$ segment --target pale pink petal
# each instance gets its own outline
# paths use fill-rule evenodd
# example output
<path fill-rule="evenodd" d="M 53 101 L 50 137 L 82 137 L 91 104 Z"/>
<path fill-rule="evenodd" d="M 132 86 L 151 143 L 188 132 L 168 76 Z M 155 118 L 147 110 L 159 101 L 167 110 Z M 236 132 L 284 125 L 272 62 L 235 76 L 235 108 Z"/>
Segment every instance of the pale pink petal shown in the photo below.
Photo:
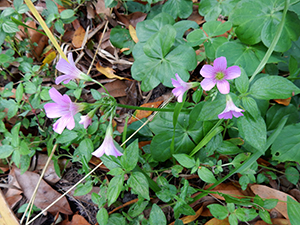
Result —
<path fill-rule="evenodd" d="M 210 90 L 215 86 L 216 82 L 214 79 L 206 78 L 203 80 L 202 80 L 200 84 L 203 90 L 208 91 Z"/>
<path fill-rule="evenodd" d="M 67 125 L 68 121 L 64 120 L 62 117 L 56 121 L 53 126 L 53 129 L 56 133 L 61 134 Z"/>
<path fill-rule="evenodd" d="M 83 125 L 85 129 L 91 124 L 92 120 L 92 118 L 87 115 L 79 117 L 82 119 L 79 121 L 79 124 L 83 124 Z"/>
<path fill-rule="evenodd" d="M 68 53 L 68 60 L 71 65 L 71 66 L 76 67 L 75 63 L 73 59 L 73 55 L 70 51 L 70 53 Z"/>
<path fill-rule="evenodd" d="M 49 91 L 50 98 L 55 102 L 56 102 L 56 103 L 61 101 L 62 96 L 55 88 L 51 88 Z"/>
<path fill-rule="evenodd" d="M 175 87 L 179 87 L 180 85 L 179 81 L 175 80 L 176 79 L 171 78 L 172 82 L 172 85 Z"/>
<path fill-rule="evenodd" d="M 225 75 L 224 78 L 226 79 L 230 79 L 228 80 L 234 79 L 240 76 L 241 74 L 241 70 L 239 66 L 232 66 L 226 69 L 228 70 L 225 71 Z"/>
<path fill-rule="evenodd" d="M 61 72 L 68 75 L 72 74 L 74 70 L 74 67 L 64 59 L 62 58 L 61 58 L 56 65 L 56 69 Z"/>
<path fill-rule="evenodd" d="M 227 66 L 227 61 L 225 57 L 220 57 L 215 59 L 213 64 L 214 66 L 214 68 L 216 72 L 219 71 L 225 71 Z"/>
<path fill-rule="evenodd" d="M 104 148 L 101 148 L 101 146 L 93 152 L 92 155 L 94 155 L 94 156 L 99 158 L 105 153 Z"/>
<path fill-rule="evenodd" d="M 62 75 L 58 77 L 57 77 L 55 81 L 55 82 L 57 85 L 64 81 L 65 85 L 66 84 L 71 80 L 69 75 Z"/>
<path fill-rule="evenodd" d="M 201 68 L 200 73 L 201 75 L 206 78 L 214 78 L 216 73 L 216 72 L 215 68 L 210 65 L 205 65 Z"/>
<path fill-rule="evenodd" d="M 221 119 L 232 119 L 232 112 L 230 111 L 226 112 L 224 112 L 218 115 L 218 118 Z"/>
<path fill-rule="evenodd" d="M 225 80 L 217 80 L 217 87 L 220 92 L 220 93 L 224 94 L 228 94 L 230 90 L 230 85 L 228 81 L 224 79 Z"/>
<path fill-rule="evenodd" d="M 62 116 L 63 115 L 61 111 L 61 106 L 60 106 L 56 103 L 48 103 L 44 105 L 44 106 L 46 113 L 47 117 L 50 118 L 57 118 Z"/>
<path fill-rule="evenodd" d="M 61 117 L 67 121 L 67 127 L 66 125 L 67 129 L 71 130 L 75 127 L 75 123 L 74 119 L 72 115 L 68 115 Z"/>
<path fill-rule="evenodd" d="M 233 116 L 235 116 L 237 118 L 241 116 L 242 116 L 244 115 L 240 112 L 234 111 L 232 111 Z M 244 111 L 243 109 L 242 111 Z"/>

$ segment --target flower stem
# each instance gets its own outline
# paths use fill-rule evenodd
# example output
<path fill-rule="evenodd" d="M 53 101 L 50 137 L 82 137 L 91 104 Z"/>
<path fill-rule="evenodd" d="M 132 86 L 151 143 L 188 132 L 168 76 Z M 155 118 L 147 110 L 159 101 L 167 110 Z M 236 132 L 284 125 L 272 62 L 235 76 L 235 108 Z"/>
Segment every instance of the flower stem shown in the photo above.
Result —
<path fill-rule="evenodd" d="M 174 109 L 158 108 L 143 107 L 128 105 L 121 104 L 117 103 L 116 106 L 119 107 L 130 109 L 141 110 L 150 111 L 154 111 L 169 112 L 174 112 Z M 190 109 L 182 109 L 182 111 L 190 111 Z"/>

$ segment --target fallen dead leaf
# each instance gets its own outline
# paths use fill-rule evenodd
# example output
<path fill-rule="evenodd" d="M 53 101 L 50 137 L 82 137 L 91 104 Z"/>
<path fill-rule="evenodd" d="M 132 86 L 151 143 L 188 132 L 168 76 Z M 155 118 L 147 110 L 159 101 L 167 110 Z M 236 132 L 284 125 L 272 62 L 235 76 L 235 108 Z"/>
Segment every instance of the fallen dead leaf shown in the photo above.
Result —
<path fill-rule="evenodd" d="M 126 79 L 128 78 L 121 77 L 115 74 L 114 75 L 115 71 L 112 68 L 108 67 L 102 67 L 99 62 L 96 65 L 96 69 L 101 73 L 105 75 L 107 77 L 111 79 L 115 79 L 114 78 L 121 80 Z"/>
<path fill-rule="evenodd" d="M 195 213 L 195 215 L 184 216 L 184 217 L 180 219 L 183 223 L 183 224 L 187 224 L 194 221 L 195 220 L 200 216 L 203 210 L 203 206 L 201 206 Z M 175 223 L 175 221 L 169 224 L 170 225 L 174 225 Z"/>
<path fill-rule="evenodd" d="M 291 98 L 290 96 L 289 98 L 285 99 L 274 99 L 274 100 L 276 103 L 281 104 L 287 106 L 290 104 Z"/>
<path fill-rule="evenodd" d="M 129 32 L 131 37 L 135 43 L 138 43 L 139 40 L 137 36 L 135 28 L 131 25 L 129 25 Z"/>
<path fill-rule="evenodd" d="M 74 35 L 72 39 L 72 44 L 73 44 L 75 48 L 79 48 L 81 47 L 84 40 L 85 34 L 86 33 L 85 29 L 81 26 L 78 26 L 80 27 L 76 29 Z"/>
<path fill-rule="evenodd" d="M 56 174 L 54 166 L 54 162 L 51 160 L 45 172 L 43 179 L 49 183 L 50 184 L 54 184 L 58 182 L 61 178 Z M 38 154 L 38 158 L 37 163 L 35 170 L 41 173 L 44 168 L 46 163 L 48 159 L 48 156 L 44 154 Z"/>
<path fill-rule="evenodd" d="M 115 81 L 105 84 L 104 86 L 107 90 L 111 96 L 116 97 L 114 98 L 119 97 L 126 96 L 127 94 L 126 92 L 127 86 L 124 81 L 119 80 L 115 80 Z M 105 92 L 103 88 L 101 86 L 101 88 L 97 90 L 101 93 Z"/>
<path fill-rule="evenodd" d="M 279 201 L 276 206 L 275 209 L 279 211 L 286 219 L 288 219 L 287 206 L 287 202 L 286 204 L 287 198 L 287 196 L 289 196 L 293 199 L 295 200 L 295 198 L 285 193 L 274 189 L 264 185 L 260 185 L 254 184 L 255 185 L 251 185 L 250 187 L 254 194 L 258 195 L 259 196 L 264 199 L 278 199 Z"/>
<path fill-rule="evenodd" d="M 44 59 L 42 62 L 42 64 L 43 62 L 42 67 L 46 65 L 46 64 L 50 65 L 52 61 L 56 58 L 56 52 L 55 51 L 51 51 Z"/>
<path fill-rule="evenodd" d="M 216 191 L 220 193 L 223 193 L 240 199 L 244 197 L 244 195 L 241 191 L 241 189 L 237 187 L 230 183 L 228 184 L 221 183 L 221 184 L 212 189 L 211 191 Z M 211 193 L 211 195 L 218 199 L 223 200 L 225 200 L 226 199 L 222 196 L 221 196 L 218 194 Z M 203 189 L 206 189 L 212 185 L 212 184 L 208 185 Z"/>
<path fill-rule="evenodd" d="M 205 225 L 230 225 L 229 221 L 228 223 L 228 218 L 223 219 L 225 220 L 221 220 L 214 218 L 205 223 Z"/>
<path fill-rule="evenodd" d="M 56 191 L 49 185 L 43 180 L 41 180 L 40 186 L 39 186 L 34 203 L 37 207 L 41 209 L 45 209 L 47 207 L 55 200 L 61 196 L 61 194 Z M 40 176 L 38 174 L 31 172 L 27 171 L 23 174 L 21 175 L 19 168 L 13 167 L 13 169 L 15 173 L 16 178 L 24 194 L 27 199 L 30 199 L 36 186 Z M 65 196 L 63 198 L 59 200 L 56 204 L 49 208 L 48 210 L 51 214 L 55 214 L 58 212 L 69 215 L 73 214 L 73 213 Z"/>
<path fill-rule="evenodd" d="M 133 122 L 140 120 L 149 116 L 154 112 L 152 111 L 140 110 L 136 110 L 134 114 L 134 117 L 131 117 L 129 121 L 129 125 L 130 124 Z M 164 102 L 162 101 L 158 101 L 156 102 L 152 102 L 146 103 L 140 106 L 140 107 L 157 108 Z"/>
<path fill-rule="evenodd" d="M 273 225 L 291 225 L 290 221 L 288 219 L 278 218 L 274 218 L 276 219 L 271 219 Z M 258 221 L 253 225 L 269 225 L 269 224 L 261 220 L 259 221 Z"/>
<path fill-rule="evenodd" d="M 91 224 L 87 222 L 83 216 L 76 214 L 72 217 L 72 219 L 70 222 L 68 219 L 67 217 L 62 223 L 61 221 L 60 225 L 89 225 Z"/>
<path fill-rule="evenodd" d="M 97 15 L 98 14 L 102 14 L 101 13 L 106 15 L 107 16 L 111 15 L 110 14 L 110 9 L 105 7 L 105 3 L 104 0 L 98 0 L 95 6 L 96 10 Z"/>
<path fill-rule="evenodd" d="M 87 15 L 87 19 L 94 19 L 95 17 L 95 12 L 92 2 L 90 2 L 90 1 L 86 3 Z"/>

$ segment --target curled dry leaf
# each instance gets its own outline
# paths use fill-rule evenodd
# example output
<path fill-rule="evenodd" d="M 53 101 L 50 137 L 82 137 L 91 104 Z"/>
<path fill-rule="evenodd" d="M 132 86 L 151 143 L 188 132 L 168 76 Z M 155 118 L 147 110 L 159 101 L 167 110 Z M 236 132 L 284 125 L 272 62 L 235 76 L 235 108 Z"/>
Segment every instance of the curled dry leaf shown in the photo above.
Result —
<path fill-rule="evenodd" d="M 183 224 L 187 224 L 196 220 L 201 214 L 203 210 L 203 206 L 201 206 L 195 213 L 195 215 L 184 216 L 184 217 L 180 219 L 183 223 Z M 173 225 L 176 223 L 174 222 L 173 222 L 168 225 Z"/>
<path fill-rule="evenodd" d="M 115 79 L 114 78 L 122 80 L 124 79 L 128 79 L 127 78 L 121 77 L 117 75 L 114 74 L 115 71 L 112 68 L 108 67 L 102 67 L 99 62 L 96 65 L 96 69 L 101 73 L 105 75 L 107 77 L 111 79 Z"/>
<path fill-rule="evenodd" d="M 85 35 L 86 33 L 85 29 L 81 26 L 79 26 L 79 28 L 75 30 L 74 36 L 73 36 L 72 40 L 72 44 L 73 44 L 75 48 L 79 48 L 81 47 L 84 40 Z"/>
<path fill-rule="evenodd" d="M 281 225 L 291 225 L 290 221 L 288 219 L 280 218 L 274 218 L 276 219 L 271 219 L 272 223 L 272 224 Z M 259 221 L 258 221 L 253 225 L 269 225 L 269 224 L 261 220 Z"/>
<path fill-rule="evenodd" d="M 62 195 L 56 191 L 49 185 L 43 180 L 42 179 L 38 189 L 34 203 L 37 207 L 41 209 L 45 209 L 47 207 L 54 201 Z M 15 173 L 16 178 L 24 194 L 27 199 L 30 199 L 37 184 L 40 176 L 37 174 L 32 172 L 26 171 L 22 176 L 19 169 L 14 167 L 13 169 Z M 66 198 L 66 197 L 61 198 L 58 202 L 48 209 L 48 210 L 51 214 L 55 214 L 58 212 L 69 215 L 73 214 L 73 213 Z"/>
<path fill-rule="evenodd" d="M 259 196 L 264 199 L 278 199 L 279 201 L 276 206 L 275 209 L 279 211 L 286 219 L 288 219 L 287 206 L 287 196 L 289 196 L 293 199 L 295 200 L 295 198 L 285 193 L 274 189 L 264 185 L 259 185 L 255 184 L 250 187 L 254 194 L 258 195 Z"/>
<path fill-rule="evenodd" d="M 76 214 L 71 218 L 73 219 L 71 221 L 69 221 L 67 217 L 61 224 L 62 225 L 89 225 L 91 224 L 87 222 L 81 215 Z"/>
<path fill-rule="evenodd" d="M 227 184 L 221 183 L 221 184 L 212 189 L 211 191 L 217 191 L 217 192 L 226 194 L 231 195 L 234 197 L 242 199 L 244 195 L 241 190 L 241 189 L 237 187 L 230 183 L 231 184 Z M 222 200 L 226 200 L 225 199 L 224 197 L 217 194 L 215 194 L 211 193 L 211 195 L 218 199 Z M 208 185 L 203 189 L 206 189 L 212 185 L 212 184 Z"/>
<path fill-rule="evenodd" d="M 205 223 L 205 225 L 230 225 L 229 220 L 228 222 L 228 218 L 223 219 L 225 220 L 220 220 L 216 218 L 214 218 Z"/>
<path fill-rule="evenodd" d="M 130 123 L 140 120 L 149 116 L 153 113 L 153 111 L 137 110 L 136 110 L 133 117 L 131 117 L 129 123 Z M 139 107 L 159 108 L 158 107 L 164 102 L 162 101 L 159 101 L 155 102 L 150 102 L 142 105 Z"/>
<path fill-rule="evenodd" d="M 131 25 L 129 25 L 129 32 L 131 37 L 135 43 L 138 43 L 139 40 L 137 36 L 135 28 Z"/>
<path fill-rule="evenodd" d="M 275 102 L 279 104 L 281 104 L 285 106 L 288 106 L 290 104 L 291 98 L 290 96 L 289 98 L 285 99 L 274 99 Z"/>

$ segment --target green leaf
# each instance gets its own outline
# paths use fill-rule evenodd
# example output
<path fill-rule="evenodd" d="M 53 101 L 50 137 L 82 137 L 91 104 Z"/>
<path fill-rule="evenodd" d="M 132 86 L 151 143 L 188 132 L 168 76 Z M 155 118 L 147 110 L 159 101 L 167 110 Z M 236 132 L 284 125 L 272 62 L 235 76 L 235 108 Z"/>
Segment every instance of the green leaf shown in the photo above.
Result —
<path fill-rule="evenodd" d="M 135 203 L 129 208 L 128 213 L 128 215 L 132 217 L 136 217 L 142 213 L 148 204 L 150 202 L 146 201 L 139 201 Z"/>
<path fill-rule="evenodd" d="M 31 152 L 28 146 L 28 144 L 25 140 L 21 140 L 19 147 L 20 147 L 19 150 L 21 155 L 27 155 Z"/>
<path fill-rule="evenodd" d="M 213 216 L 218 219 L 221 220 L 225 219 L 228 215 L 228 211 L 226 207 L 218 204 L 211 204 L 206 207 L 209 208 L 210 211 Z"/>
<path fill-rule="evenodd" d="M 210 37 L 216 36 L 224 34 L 224 33 L 232 28 L 232 23 L 228 21 L 227 21 L 224 23 L 223 23 L 220 21 L 210 21 L 203 24 L 203 28 L 207 35 Z"/>
<path fill-rule="evenodd" d="M 222 144 L 215 150 L 221 154 L 226 155 L 232 155 L 237 154 L 242 152 L 242 151 L 238 146 L 234 144 L 229 141 L 223 141 Z"/>
<path fill-rule="evenodd" d="M 237 118 L 237 123 L 239 130 L 240 134 L 244 139 L 247 143 L 254 147 L 257 150 L 261 152 L 265 150 L 266 140 L 266 125 L 264 119 L 260 116 L 258 116 L 255 120 L 249 113 L 245 112 L 244 111 L 244 116 Z"/>
<path fill-rule="evenodd" d="M 243 107 L 249 112 L 254 119 L 260 116 L 260 112 L 257 105 L 256 101 L 251 97 L 243 97 L 242 100 Z"/>
<path fill-rule="evenodd" d="M 9 157 L 12 153 L 13 153 L 14 149 L 11 145 L 1 145 L 0 148 L 0 159 Z"/>
<path fill-rule="evenodd" d="M 226 42 L 228 42 L 227 38 L 223 37 L 218 37 L 214 38 L 208 39 L 207 40 L 204 44 L 206 56 L 212 61 L 216 58 L 216 52 L 219 46 L 220 46 Z"/>
<path fill-rule="evenodd" d="M 121 191 L 123 187 L 124 178 L 124 174 L 116 176 L 111 179 L 109 184 L 108 187 L 107 191 L 108 205 L 109 206 L 116 201 L 119 196 Z"/>
<path fill-rule="evenodd" d="M 269 100 L 270 99 L 285 99 L 292 96 L 300 93 L 300 89 L 290 81 L 287 79 L 283 77 L 279 76 L 265 76 L 255 81 L 255 83 L 251 86 L 250 91 L 251 95 L 256 98 L 259 99 Z"/>
<path fill-rule="evenodd" d="M 24 92 L 23 83 L 21 83 L 17 86 L 16 91 L 16 95 L 15 93 L 16 97 L 16 100 L 18 103 L 22 100 Z"/>
<path fill-rule="evenodd" d="M 9 33 L 14 33 L 19 31 L 17 24 L 9 20 L 7 20 L 2 24 L 2 28 L 4 32 Z"/>
<path fill-rule="evenodd" d="M 298 224 L 300 219 L 300 203 L 296 201 L 289 196 L 287 196 L 287 211 L 289 219 L 291 224 L 294 225 Z"/>
<path fill-rule="evenodd" d="M 92 192 L 93 185 L 91 180 L 88 181 L 84 184 L 82 184 L 82 183 L 77 186 L 75 190 L 73 195 L 76 196 L 80 196 L 88 194 L 91 190 Z"/>
<path fill-rule="evenodd" d="M 61 144 L 70 142 L 75 139 L 76 139 L 78 135 L 77 132 L 73 131 L 72 131 L 65 129 L 61 135 L 60 134 L 56 140 L 57 143 L 63 143 Z"/>
<path fill-rule="evenodd" d="M 185 154 L 174 154 L 173 156 L 183 167 L 190 168 L 194 167 L 196 163 L 193 157 L 190 156 Z"/>
<path fill-rule="evenodd" d="M 277 127 L 277 125 L 281 122 L 284 117 L 288 116 L 288 121 L 287 119 L 286 125 L 290 124 L 297 123 L 297 122 L 299 118 L 299 114 L 297 108 L 293 105 L 291 104 L 287 106 L 279 105 L 276 104 L 269 108 L 266 114 L 266 121 L 267 129 L 268 131 L 273 130 Z"/>
<path fill-rule="evenodd" d="M 138 23 L 136 27 L 136 30 L 137 36 L 140 42 L 145 42 L 153 35 L 157 32 L 161 30 L 163 26 L 168 24 L 172 25 L 176 22 L 175 21 L 169 14 L 165 13 L 160 13 L 152 19 L 150 20 L 146 20 Z"/>
<path fill-rule="evenodd" d="M 241 75 L 237 78 L 235 80 L 235 84 L 237 89 L 241 94 L 242 92 L 242 94 L 247 92 L 249 88 L 249 79 L 244 69 L 243 68 L 239 68 L 241 69 Z"/>
<path fill-rule="evenodd" d="M 236 30 L 235 30 L 238 37 L 241 41 L 249 45 L 253 45 L 259 43 L 261 40 L 268 47 L 269 47 L 275 35 L 280 22 L 282 17 L 282 8 L 277 5 L 283 2 L 281 1 L 272 0 L 266 1 L 261 1 L 257 0 L 253 1 L 240 1 L 232 12 L 229 17 L 235 26 L 237 26 Z M 288 50 L 291 46 L 291 41 L 296 41 L 300 34 L 300 22 L 296 14 L 288 10 L 286 17 L 283 29 L 283 31 L 275 48 L 275 51 L 283 52 Z"/>
<path fill-rule="evenodd" d="M 238 208 L 235 213 L 238 219 L 244 222 L 250 221 L 251 220 L 255 218 L 258 214 L 255 209 Z"/>
<path fill-rule="evenodd" d="M 228 218 L 229 224 L 232 225 L 238 225 L 238 220 L 235 214 L 230 214 Z"/>
<path fill-rule="evenodd" d="M 264 203 L 263 207 L 266 209 L 272 209 L 277 205 L 278 201 L 278 199 L 266 199 L 265 201 L 264 199 Z"/>
<path fill-rule="evenodd" d="M 167 224 L 167 221 L 165 216 L 163 212 L 159 206 L 156 205 L 158 204 L 153 204 L 150 215 L 149 220 L 150 225 L 163 225 Z"/>
<path fill-rule="evenodd" d="M 14 116 L 15 116 L 18 111 L 19 107 L 17 103 L 12 99 L 6 100 L 7 99 L 2 99 L 4 100 L 0 101 L 2 106 L 3 106 L 8 109 L 7 114 L 8 119 L 10 119 Z"/>
<path fill-rule="evenodd" d="M 203 166 L 202 166 L 198 169 L 197 173 L 198 171 L 198 175 L 202 181 L 203 180 L 205 182 L 210 184 L 211 183 L 216 183 L 217 181 L 214 176 L 214 175 L 210 170 Z"/>
<path fill-rule="evenodd" d="M 295 185 L 299 182 L 299 172 L 296 168 L 292 167 L 288 167 L 285 172 L 286 177 L 288 181 Z"/>
<path fill-rule="evenodd" d="M 131 49 L 127 52 L 130 54 L 135 44 L 131 37 L 129 31 L 126 29 L 118 26 L 113 28 L 112 27 L 110 34 L 110 40 L 112 44 L 116 47 L 121 49 L 123 48 L 127 48 Z"/>
<path fill-rule="evenodd" d="M 129 145 L 124 152 L 124 153 L 120 160 L 123 167 L 126 171 L 126 172 L 130 172 L 132 170 L 136 167 L 138 161 L 139 155 L 138 139 L 137 139 Z"/>
<path fill-rule="evenodd" d="M 189 45 L 193 47 L 196 46 L 197 46 L 203 43 L 207 38 L 207 37 L 203 30 L 199 29 L 195 29 L 194 31 L 190 32 L 187 36 L 187 40 Z"/>
<path fill-rule="evenodd" d="M 168 53 L 172 46 L 175 40 L 176 35 L 176 31 L 173 27 L 173 26 L 168 24 L 164 26 L 163 26 L 161 30 L 151 37 L 146 43 L 143 48 L 144 52 L 148 57 L 155 58 L 163 59 Z"/>
<path fill-rule="evenodd" d="M 132 189 L 135 194 L 137 194 L 142 197 L 148 200 L 150 200 L 149 193 L 149 185 L 147 180 L 143 173 L 139 172 L 133 172 L 128 180 L 128 184 Z"/>
<path fill-rule="evenodd" d="M 173 156 L 170 151 L 170 146 L 173 134 L 173 112 L 164 112 L 157 115 L 150 124 L 150 128 L 155 134 L 150 147 L 151 153 L 154 159 L 162 162 Z M 178 119 L 175 129 L 175 140 L 174 153 L 176 154 L 183 153 L 188 154 L 195 146 L 194 142 L 199 142 L 203 138 L 202 121 L 195 122 L 190 125 L 189 120 L 194 118 L 187 113 L 180 112 Z"/>
<path fill-rule="evenodd" d="M 223 44 L 217 49 L 216 53 L 216 57 L 224 56 L 227 60 L 227 65 L 230 66 L 237 65 L 243 68 L 248 76 L 251 76 L 260 63 L 264 56 L 267 50 L 267 48 L 262 45 L 254 45 L 252 46 L 246 45 L 238 41 L 231 41 Z M 281 60 L 275 56 L 277 55 L 272 55 L 274 56 L 271 56 L 268 62 L 277 62 Z"/>
<path fill-rule="evenodd" d="M 186 203 L 187 202 L 182 199 L 182 198 L 175 196 L 177 197 L 175 197 L 177 201 L 173 209 L 174 211 L 174 215 L 175 219 L 178 219 L 180 215 L 180 214 L 189 215 L 195 215 L 195 211 Z"/>
<path fill-rule="evenodd" d="M 75 12 L 71 9 L 68 9 L 64 10 L 60 13 L 61 19 L 68 19 L 72 17 L 73 15 L 74 17 Z"/>
<path fill-rule="evenodd" d="M 162 11 L 169 14 L 175 19 L 178 17 L 182 19 L 185 19 L 189 17 L 193 11 L 193 2 L 189 0 L 170 0 L 166 2 L 165 2 L 162 7 Z"/>
<path fill-rule="evenodd" d="M 11 144 L 12 146 L 16 148 L 17 147 L 19 147 L 20 141 L 19 133 L 21 124 L 20 122 L 16 124 L 16 126 L 15 124 L 11 130 L 12 137 Z"/>
<path fill-rule="evenodd" d="M 81 161 L 83 157 L 85 158 L 88 163 L 92 157 L 92 152 L 94 151 L 94 147 L 91 139 L 90 138 L 86 138 L 81 141 L 79 145 L 74 152 L 73 162 L 77 161 Z"/>
<path fill-rule="evenodd" d="M 218 114 L 220 114 L 225 108 L 226 103 L 225 99 L 225 95 L 223 95 L 219 94 L 213 101 L 206 101 L 198 115 L 198 121 L 203 121 L 218 120 Z"/>
<path fill-rule="evenodd" d="M 97 221 L 99 224 L 100 225 L 106 225 L 108 222 L 108 217 L 109 217 L 108 213 L 106 209 L 102 207 L 102 209 L 101 207 L 97 213 L 96 217 Z"/>

